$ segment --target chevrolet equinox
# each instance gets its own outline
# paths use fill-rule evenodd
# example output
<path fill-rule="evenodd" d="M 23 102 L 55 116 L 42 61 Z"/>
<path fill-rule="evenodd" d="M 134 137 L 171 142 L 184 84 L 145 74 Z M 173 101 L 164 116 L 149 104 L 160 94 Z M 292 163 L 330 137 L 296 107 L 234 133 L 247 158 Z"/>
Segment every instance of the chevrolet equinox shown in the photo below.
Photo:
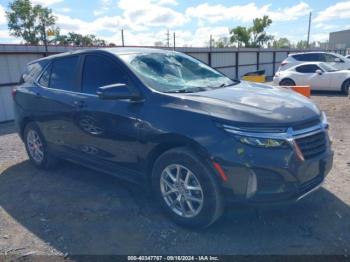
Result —
<path fill-rule="evenodd" d="M 13 91 L 17 127 L 32 163 L 39 168 L 52 168 L 59 159 L 64 159 L 141 184 L 150 188 L 165 213 L 179 224 L 192 227 L 204 227 L 211 224 L 221 216 L 226 202 L 235 201 L 254 203 L 292 202 L 302 198 L 320 187 L 332 164 L 333 156 L 328 135 L 328 126 L 325 114 L 310 100 L 292 91 L 276 87 L 233 80 L 190 56 L 177 52 L 143 48 L 107 48 L 66 53 L 43 58 L 28 64 L 19 84 Z"/>

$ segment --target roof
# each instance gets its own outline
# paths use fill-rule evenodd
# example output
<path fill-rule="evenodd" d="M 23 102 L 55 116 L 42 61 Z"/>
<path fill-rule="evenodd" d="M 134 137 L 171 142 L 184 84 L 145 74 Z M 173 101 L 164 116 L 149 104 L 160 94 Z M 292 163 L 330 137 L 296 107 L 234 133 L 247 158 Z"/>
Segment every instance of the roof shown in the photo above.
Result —
<path fill-rule="evenodd" d="M 310 54 L 325 53 L 331 53 L 333 52 L 318 51 L 304 51 L 306 52 L 291 53 L 290 52 L 289 56 L 295 55 L 306 54 Z"/>
<path fill-rule="evenodd" d="M 107 52 L 116 55 L 142 53 L 166 53 L 175 52 L 175 51 L 153 48 L 148 48 L 128 47 L 117 47 L 115 48 L 104 48 L 84 49 L 75 51 L 71 51 L 45 57 L 31 62 L 31 63 L 35 63 L 36 62 L 55 58 L 59 57 L 63 57 L 69 55 L 80 54 L 96 52 L 96 53 L 101 52 Z"/>

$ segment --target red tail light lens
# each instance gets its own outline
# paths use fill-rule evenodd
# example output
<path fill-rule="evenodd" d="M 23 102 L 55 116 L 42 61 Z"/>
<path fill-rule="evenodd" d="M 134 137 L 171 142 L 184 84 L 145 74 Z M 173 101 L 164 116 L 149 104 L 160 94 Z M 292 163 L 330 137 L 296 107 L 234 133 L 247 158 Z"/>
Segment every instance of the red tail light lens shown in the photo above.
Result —
<path fill-rule="evenodd" d="M 12 97 L 14 98 L 16 95 L 17 90 L 18 89 L 14 88 L 12 90 Z"/>

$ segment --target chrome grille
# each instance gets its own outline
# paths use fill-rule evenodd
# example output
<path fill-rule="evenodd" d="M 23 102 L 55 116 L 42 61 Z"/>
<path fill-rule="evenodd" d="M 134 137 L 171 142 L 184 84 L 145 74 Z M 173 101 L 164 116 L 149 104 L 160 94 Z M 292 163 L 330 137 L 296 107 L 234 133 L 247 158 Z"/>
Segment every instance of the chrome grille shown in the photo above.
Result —
<path fill-rule="evenodd" d="M 326 137 L 326 133 L 322 131 L 322 132 L 317 133 L 309 136 L 301 137 L 303 138 L 298 138 L 295 140 L 299 147 L 302 152 L 305 159 L 309 159 L 315 157 L 324 153 L 327 149 L 326 143 L 327 143 Z"/>

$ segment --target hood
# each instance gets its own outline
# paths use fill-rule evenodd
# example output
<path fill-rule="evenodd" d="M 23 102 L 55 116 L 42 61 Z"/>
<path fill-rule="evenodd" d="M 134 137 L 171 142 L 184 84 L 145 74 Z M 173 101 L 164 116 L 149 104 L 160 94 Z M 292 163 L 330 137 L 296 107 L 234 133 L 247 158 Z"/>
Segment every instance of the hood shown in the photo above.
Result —
<path fill-rule="evenodd" d="M 283 88 L 254 83 L 242 82 L 231 87 L 217 89 L 209 91 L 187 94 L 182 98 L 191 106 L 205 111 L 213 117 L 225 121 L 258 124 L 284 125 L 290 123 L 302 122 L 320 117 L 320 111 L 316 105 L 309 99 L 293 91 Z"/>

